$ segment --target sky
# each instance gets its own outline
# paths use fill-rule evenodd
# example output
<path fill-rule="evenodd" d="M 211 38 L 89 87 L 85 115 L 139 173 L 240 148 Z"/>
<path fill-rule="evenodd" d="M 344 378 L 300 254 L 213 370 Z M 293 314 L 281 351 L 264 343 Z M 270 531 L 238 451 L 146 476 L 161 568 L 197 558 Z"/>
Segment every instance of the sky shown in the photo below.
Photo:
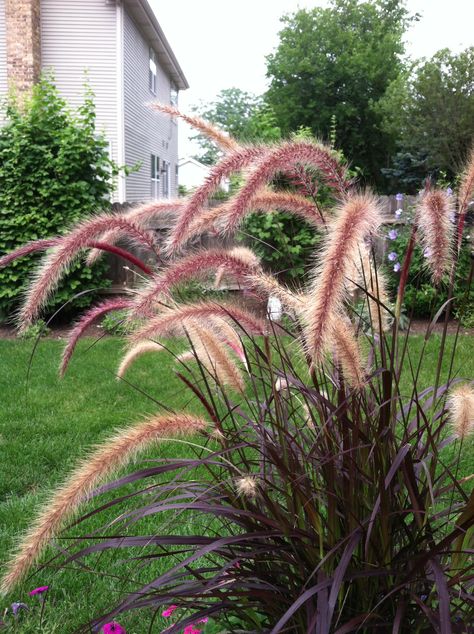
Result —
<path fill-rule="evenodd" d="M 281 28 L 280 16 L 303 8 L 323 7 L 328 5 L 328 0 L 149 0 L 161 26 L 188 80 L 190 88 L 179 95 L 180 108 L 185 112 L 201 101 L 212 101 L 221 89 L 236 87 L 255 94 L 262 94 L 267 88 L 265 56 L 271 53 L 278 44 L 278 33 Z M 438 50 L 446 47 L 456 52 L 474 44 L 474 0 L 407 0 L 407 6 L 411 12 L 421 14 L 421 19 L 406 34 L 407 53 L 413 58 L 430 57 Z M 180 156 L 194 153 L 197 148 L 187 138 L 190 132 L 186 125 L 180 123 Z"/>

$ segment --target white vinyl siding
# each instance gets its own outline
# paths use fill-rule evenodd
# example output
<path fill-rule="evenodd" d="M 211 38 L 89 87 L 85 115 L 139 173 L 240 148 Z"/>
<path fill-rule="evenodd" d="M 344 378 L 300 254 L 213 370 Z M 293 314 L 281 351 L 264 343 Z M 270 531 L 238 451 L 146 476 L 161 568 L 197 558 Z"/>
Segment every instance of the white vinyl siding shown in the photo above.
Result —
<path fill-rule="evenodd" d="M 3 100 L 8 92 L 7 80 L 6 55 L 6 31 L 5 8 L 5 0 L 0 0 L 0 99 Z"/>
<path fill-rule="evenodd" d="M 151 155 L 158 156 L 170 165 L 170 170 L 174 171 L 178 159 L 177 136 L 177 123 L 170 118 L 152 111 L 146 104 L 155 99 L 149 90 L 150 46 L 130 15 L 124 10 L 124 100 L 125 162 L 129 167 L 141 163 L 140 169 L 127 177 L 126 190 L 126 199 L 131 202 L 149 200 L 151 196 L 150 174 L 151 170 Z M 169 76 L 164 71 L 157 58 L 156 89 L 156 100 L 166 103 L 170 103 L 171 82 Z M 175 182 L 170 182 L 170 196 L 174 197 L 176 193 Z"/>
<path fill-rule="evenodd" d="M 117 89 L 116 12 L 116 5 L 102 0 L 41 0 L 42 69 L 52 68 L 55 78 L 56 84 L 62 96 L 75 108 L 83 102 L 85 78 L 94 92 L 94 101 L 96 108 L 96 127 L 99 132 L 105 132 L 111 148 L 111 154 L 114 160 L 118 160 L 117 107 Z"/>

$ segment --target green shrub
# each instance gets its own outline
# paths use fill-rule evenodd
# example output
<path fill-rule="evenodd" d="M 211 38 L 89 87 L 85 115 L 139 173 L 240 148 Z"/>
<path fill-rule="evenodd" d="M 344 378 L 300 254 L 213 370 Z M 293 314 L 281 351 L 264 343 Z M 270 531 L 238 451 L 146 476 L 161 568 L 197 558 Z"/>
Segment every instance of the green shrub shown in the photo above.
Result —
<path fill-rule="evenodd" d="M 32 96 L 21 106 L 12 96 L 4 106 L 7 122 L 0 132 L 0 255 L 11 251 L 28 241 L 59 235 L 66 228 L 95 211 L 108 206 L 108 200 L 113 189 L 113 178 L 119 169 L 109 158 L 107 140 L 95 129 L 95 110 L 91 92 L 87 88 L 83 104 L 74 112 L 70 111 L 49 77 L 44 77 L 33 89 Z M 102 261 L 92 270 L 80 263 L 73 266 L 67 279 L 60 287 L 53 302 L 49 304 L 47 311 L 51 314 L 66 302 L 75 296 L 65 309 L 69 313 L 88 306 L 94 298 L 94 293 L 78 294 L 86 289 L 99 289 L 110 285 L 105 276 L 107 266 Z M 0 272 L 0 319 L 5 319 L 17 309 L 27 282 L 39 260 L 36 254 L 15 261 Z"/>

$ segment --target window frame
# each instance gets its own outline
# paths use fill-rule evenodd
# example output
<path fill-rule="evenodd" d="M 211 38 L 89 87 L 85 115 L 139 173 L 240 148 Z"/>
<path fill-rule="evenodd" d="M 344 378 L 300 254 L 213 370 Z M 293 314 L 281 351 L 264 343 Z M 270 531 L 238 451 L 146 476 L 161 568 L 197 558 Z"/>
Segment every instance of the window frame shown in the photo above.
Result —
<path fill-rule="evenodd" d="M 149 47 L 149 89 L 152 94 L 156 96 L 157 92 L 157 70 L 158 66 L 157 61 L 157 57 L 156 53 L 152 47 Z"/>
<path fill-rule="evenodd" d="M 161 160 L 159 156 L 151 153 L 150 169 L 151 185 L 151 195 L 152 199 L 160 199 L 160 194 L 161 172 L 160 173 L 161 165 Z"/>

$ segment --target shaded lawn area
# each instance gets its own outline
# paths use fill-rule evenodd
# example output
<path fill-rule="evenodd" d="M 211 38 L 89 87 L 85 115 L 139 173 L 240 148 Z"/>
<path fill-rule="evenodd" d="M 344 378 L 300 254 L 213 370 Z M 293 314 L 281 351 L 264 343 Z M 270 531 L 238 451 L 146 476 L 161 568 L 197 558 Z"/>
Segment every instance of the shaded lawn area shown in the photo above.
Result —
<path fill-rule="evenodd" d="M 0 397 L 1 401 L 0 420 L 0 561 L 4 561 L 16 538 L 27 526 L 39 504 L 46 499 L 50 489 L 64 478 L 90 446 L 107 437 L 115 427 L 128 424 L 161 410 L 157 401 L 175 409 L 187 409 L 202 414 L 198 401 L 173 373 L 174 360 L 167 352 L 141 357 L 127 375 L 127 381 L 116 381 L 115 372 L 123 347 L 122 340 L 115 338 L 106 338 L 91 346 L 93 339 L 81 341 L 65 379 L 56 377 L 62 343 L 55 340 L 41 340 L 33 358 L 28 381 L 27 374 L 33 343 L 0 339 Z M 25 595 L 28 589 L 46 583 L 52 584 L 51 604 L 45 614 L 44 632 L 73 632 L 75 627 L 91 618 L 118 598 L 119 588 L 116 580 L 65 572 L 55 573 L 46 570 L 28 582 L 9 601 L 30 599 Z M 473 337 L 461 336 L 454 373 L 461 377 L 470 378 L 474 376 Z M 428 344 L 420 382 L 423 388 L 433 383 L 438 357 L 440 337 L 434 335 Z M 193 455 L 192 450 L 184 445 L 173 442 L 154 449 L 149 456 L 180 457 Z M 152 613 L 127 615 L 120 619 L 133 633 L 147 632 Z M 38 611 L 23 618 L 18 632 L 39 632 Z M 460 475 L 472 474 L 474 461 L 469 447 L 465 447 L 459 470 Z M 423 336 L 411 336 L 408 353 L 415 363 L 422 347 Z M 184 531 L 196 531 L 196 519 L 190 518 L 179 526 Z M 448 370 L 450 352 L 454 337 L 449 336 L 444 374 Z M 159 618 L 151 631 L 160 633 L 164 627 L 164 620 Z M 407 376 L 401 392 L 409 397 L 411 385 Z M 209 623 L 205 630 L 210 634 L 223 628 Z M 148 527 L 152 533 L 158 531 L 155 518 Z M 4 600 L 0 605 L 2 613 L 7 604 Z"/>

